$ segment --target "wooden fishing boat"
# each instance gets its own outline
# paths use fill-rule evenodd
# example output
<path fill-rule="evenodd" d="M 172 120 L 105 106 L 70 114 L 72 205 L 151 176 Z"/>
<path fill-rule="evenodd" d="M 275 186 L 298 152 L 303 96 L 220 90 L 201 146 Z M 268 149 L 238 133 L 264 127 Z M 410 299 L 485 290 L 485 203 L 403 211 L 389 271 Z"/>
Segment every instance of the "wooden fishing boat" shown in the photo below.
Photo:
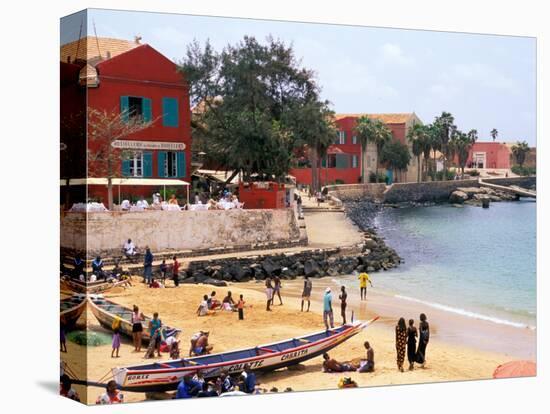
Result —
<path fill-rule="evenodd" d="M 185 375 L 194 373 L 200 370 L 206 379 L 218 377 L 222 371 L 231 374 L 240 374 L 247 363 L 253 371 L 269 371 L 297 364 L 321 355 L 346 341 L 357 334 L 377 319 L 377 317 L 367 322 L 357 322 L 299 337 L 245 349 L 188 358 L 117 368 L 112 369 L 113 377 L 122 390 L 134 392 L 158 392 L 176 389 L 178 384 Z"/>
<path fill-rule="evenodd" d="M 75 294 L 68 298 L 60 300 L 60 320 L 61 324 L 65 326 L 65 330 L 73 329 L 83 312 L 86 307 L 86 295 L 79 294 Z"/>
<path fill-rule="evenodd" d="M 127 280 L 114 281 L 112 280 L 106 281 L 104 280 L 92 282 L 85 282 L 77 279 L 65 278 L 62 280 L 62 284 L 69 290 L 73 292 L 82 293 L 93 294 L 97 294 L 105 292 L 115 287 L 125 287 L 129 284 Z"/>
<path fill-rule="evenodd" d="M 116 318 L 120 318 L 120 333 L 132 338 L 132 309 L 128 308 L 106 299 L 101 295 L 88 295 L 88 301 L 92 312 L 101 325 L 107 329 L 111 330 L 113 323 Z M 143 341 L 148 342 L 150 338 L 149 330 L 147 328 L 151 318 L 146 316 L 144 321 L 142 322 L 143 328 L 142 337 Z M 179 329 L 168 327 L 164 327 L 164 334 L 166 338 L 173 336 L 181 332 Z"/>

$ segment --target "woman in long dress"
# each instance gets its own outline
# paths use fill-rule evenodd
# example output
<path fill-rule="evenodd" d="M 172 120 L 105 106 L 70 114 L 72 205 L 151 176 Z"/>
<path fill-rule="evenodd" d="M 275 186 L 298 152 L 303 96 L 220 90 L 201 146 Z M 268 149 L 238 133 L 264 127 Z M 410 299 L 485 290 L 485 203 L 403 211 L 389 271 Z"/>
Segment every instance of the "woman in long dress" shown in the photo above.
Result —
<path fill-rule="evenodd" d="M 405 356 L 405 352 L 407 340 L 407 329 L 406 324 L 404 318 L 400 318 L 395 328 L 396 332 L 396 341 L 397 361 L 397 365 L 398 369 L 402 372 L 404 371 L 403 366 Z"/>
<path fill-rule="evenodd" d="M 419 336 L 419 340 L 418 347 L 416 355 L 416 362 L 420 364 L 422 368 L 424 368 L 426 359 L 426 348 L 429 341 L 430 332 L 429 328 L 429 324 L 426 316 L 423 312 L 421 315 L 420 313 Z"/>
<path fill-rule="evenodd" d="M 410 318 L 409 322 L 409 326 L 407 330 L 407 337 L 408 335 L 407 343 L 407 353 L 409 364 L 409 370 L 414 370 L 414 365 L 416 354 L 416 339 L 418 335 L 417 329 L 414 325 L 414 320 Z"/>

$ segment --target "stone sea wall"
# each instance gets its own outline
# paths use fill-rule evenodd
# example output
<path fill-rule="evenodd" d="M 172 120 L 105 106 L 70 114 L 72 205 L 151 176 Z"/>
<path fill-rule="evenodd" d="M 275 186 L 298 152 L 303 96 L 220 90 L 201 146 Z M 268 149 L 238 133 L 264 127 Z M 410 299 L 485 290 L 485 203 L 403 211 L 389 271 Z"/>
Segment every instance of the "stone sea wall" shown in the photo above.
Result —
<path fill-rule="evenodd" d="M 98 254 L 105 256 L 113 255 L 120 256 L 122 245 L 130 237 L 139 248 L 143 249 L 147 244 L 153 252 L 172 251 L 187 251 L 230 248 L 234 250 L 240 246 L 250 247 L 275 243 L 287 245 L 300 243 L 300 231 L 298 221 L 293 210 L 289 209 L 257 210 L 237 210 L 217 211 L 176 211 L 112 212 L 87 214 L 83 213 L 65 213 L 61 218 L 61 249 L 70 252 L 87 252 L 88 256 Z"/>

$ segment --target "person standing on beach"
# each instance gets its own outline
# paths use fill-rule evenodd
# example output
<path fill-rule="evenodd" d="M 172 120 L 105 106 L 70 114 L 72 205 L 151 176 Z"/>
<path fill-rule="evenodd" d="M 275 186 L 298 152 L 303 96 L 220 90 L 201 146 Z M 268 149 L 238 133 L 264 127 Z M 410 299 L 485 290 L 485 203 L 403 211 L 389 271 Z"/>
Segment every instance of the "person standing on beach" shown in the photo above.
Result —
<path fill-rule="evenodd" d="M 177 260 L 177 256 L 173 256 L 172 274 L 172 278 L 176 287 L 180 286 L 179 285 L 179 270 L 180 264 Z"/>
<path fill-rule="evenodd" d="M 120 336 L 120 331 L 118 327 L 114 329 L 113 334 L 112 345 L 112 349 L 111 358 L 115 358 L 114 357 L 118 358 L 119 356 L 119 351 L 121 343 Z"/>
<path fill-rule="evenodd" d="M 429 324 L 426 316 L 423 312 L 420 316 L 419 333 L 420 331 L 419 337 L 418 348 L 416 354 L 416 362 L 420 364 L 423 369 L 425 367 L 426 355 L 426 348 L 429 341 L 430 332 L 429 328 Z"/>
<path fill-rule="evenodd" d="M 132 331 L 133 343 L 135 348 L 134 352 L 141 352 L 142 342 L 142 337 L 143 327 L 142 323 L 145 318 L 143 314 L 139 310 L 138 306 L 134 305 L 132 314 L 131 318 L 132 324 Z"/>
<path fill-rule="evenodd" d="M 407 329 L 405 320 L 402 316 L 398 322 L 395 329 L 396 339 L 397 366 L 400 372 L 404 372 L 403 366 L 405 355 L 406 346 L 407 340 Z"/>
<path fill-rule="evenodd" d="M 237 302 L 238 318 L 240 320 L 244 320 L 244 308 L 245 302 L 242 294 L 240 294 L 240 297 L 238 303 Z"/>
<path fill-rule="evenodd" d="M 281 283 L 281 279 L 277 276 L 275 276 L 273 281 L 274 283 L 273 293 L 272 298 L 271 304 L 273 307 L 273 300 L 276 294 L 278 296 L 280 303 L 279 305 L 283 305 L 283 304 L 280 292 L 282 286 Z"/>
<path fill-rule="evenodd" d="M 342 325 L 346 325 L 346 317 L 347 297 L 347 293 L 345 287 L 346 286 L 341 286 L 341 292 L 339 296 L 339 298 L 341 302 L 341 307 Z"/>
<path fill-rule="evenodd" d="M 150 343 L 149 349 L 151 349 L 151 355 L 153 358 L 156 349 L 158 357 L 162 356 L 160 352 L 160 347 L 162 339 L 162 334 L 161 330 L 162 326 L 162 322 L 159 318 L 158 312 L 155 312 L 152 319 L 149 321 L 150 341 L 152 344 Z"/>
<path fill-rule="evenodd" d="M 366 272 L 363 272 L 359 274 L 358 278 L 360 282 L 360 290 L 361 300 L 366 300 L 367 294 L 367 282 L 369 283 L 372 288 L 372 283 L 369 276 Z"/>
<path fill-rule="evenodd" d="M 271 305 L 273 298 L 273 287 L 272 283 L 271 278 L 268 277 L 266 280 L 265 284 L 266 288 L 267 306 L 266 309 L 267 311 L 271 311 L 270 305 Z"/>
<path fill-rule="evenodd" d="M 301 308 L 301 310 L 303 313 L 304 303 L 306 300 L 308 304 L 306 312 L 309 312 L 310 308 L 310 299 L 312 288 L 312 283 L 307 275 L 306 274 L 304 281 L 304 285 L 302 295 Z"/>
<path fill-rule="evenodd" d="M 323 318 L 326 329 L 327 331 L 329 328 L 328 320 L 330 320 L 330 329 L 334 328 L 334 321 L 332 305 L 332 296 L 330 287 L 326 287 L 325 293 L 323 301 L 324 306 L 323 309 Z"/>
<path fill-rule="evenodd" d="M 148 284 L 150 284 L 152 280 L 152 266 L 154 258 L 149 247 L 150 246 L 146 246 L 146 251 L 144 259 L 144 282 Z"/>
<path fill-rule="evenodd" d="M 409 326 L 407 330 L 408 339 L 407 340 L 407 353 L 409 364 L 409 370 L 414 370 L 414 365 L 416 353 L 416 339 L 418 335 L 417 329 L 414 325 L 414 320 L 410 318 L 409 322 Z"/>

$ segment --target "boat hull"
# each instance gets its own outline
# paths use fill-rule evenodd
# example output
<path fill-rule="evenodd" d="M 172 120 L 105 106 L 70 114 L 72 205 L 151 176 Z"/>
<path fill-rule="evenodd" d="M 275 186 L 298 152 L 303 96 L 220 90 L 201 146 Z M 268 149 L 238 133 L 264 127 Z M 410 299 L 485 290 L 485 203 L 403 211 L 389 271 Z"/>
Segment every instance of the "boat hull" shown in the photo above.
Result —
<path fill-rule="evenodd" d="M 112 330 L 113 323 L 117 317 L 120 319 L 119 329 L 120 333 L 132 339 L 132 322 L 121 317 L 115 313 L 109 312 L 96 304 L 93 297 L 88 296 L 88 302 L 93 315 L 94 315 L 100 324 L 100 325 L 109 330 Z M 143 325 L 142 337 L 142 341 L 146 343 L 150 341 L 150 335 L 145 322 Z M 167 336 L 175 335 L 179 330 L 171 328 L 166 328 L 168 332 Z M 113 304 L 126 310 L 130 315 L 132 311 L 128 308 L 122 307 L 121 305 L 117 305 L 110 301 L 104 301 Z"/>
<path fill-rule="evenodd" d="M 69 290 L 76 293 L 91 294 L 97 294 L 105 292 L 115 287 L 124 287 L 128 285 L 127 281 L 108 282 L 104 281 L 98 282 L 84 282 L 68 279 L 61 281 L 65 287 Z"/>
<path fill-rule="evenodd" d="M 342 332 L 335 334 L 328 334 L 327 337 L 311 343 L 287 349 L 283 351 L 264 353 L 253 357 L 218 363 L 204 365 L 184 366 L 178 368 L 154 369 L 140 369 L 140 367 L 118 368 L 113 369 L 113 376 L 122 390 L 133 392 L 157 392 L 174 390 L 185 375 L 196 373 L 199 369 L 206 379 L 210 379 L 218 377 L 222 371 L 231 374 L 241 374 L 246 363 L 249 365 L 251 370 L 258 372 L 267 372 L 297 364 L 316 357 L 336 347 L 357 334 L 369 324 L 360 322 L 348 326 Z M 200 358 L 190 358 L 182 361 L 189 362 Z M 257 347 L 261 350 L 266 347 Z"/>
<path fill-rule="evenodd" d="M 67 330 L 75 329 L 74 328 L 78 320 L 83 313 L 86 307 L 86 300 L 85 296 L 81 295 L 74 295 L 70 298 L 61 300 L 60 305 L 60 321 L 64 326 L 66 331 Z"/>

